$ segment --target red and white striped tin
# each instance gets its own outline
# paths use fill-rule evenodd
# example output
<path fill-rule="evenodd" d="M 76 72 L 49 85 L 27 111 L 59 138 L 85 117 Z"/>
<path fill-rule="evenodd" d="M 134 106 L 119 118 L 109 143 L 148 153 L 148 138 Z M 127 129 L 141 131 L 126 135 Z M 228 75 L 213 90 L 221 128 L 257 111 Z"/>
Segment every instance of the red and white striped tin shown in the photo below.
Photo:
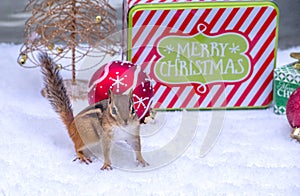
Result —
<path fill-rule="evenodd" d="M 276 57 L 279 12 L 277 6 L 272 1 L 252 1 L 176 0 L 124 0 L 124 22 L 123 26 L 127 29 L 125 43 L 127 60 L 139 65 L 153 80 L 155 92 L 153 103 L 153 108 L 164 109 L 174 109 L 241 108 L 255 108 L 266 107 L 272 102 L 273 74 Z"/>

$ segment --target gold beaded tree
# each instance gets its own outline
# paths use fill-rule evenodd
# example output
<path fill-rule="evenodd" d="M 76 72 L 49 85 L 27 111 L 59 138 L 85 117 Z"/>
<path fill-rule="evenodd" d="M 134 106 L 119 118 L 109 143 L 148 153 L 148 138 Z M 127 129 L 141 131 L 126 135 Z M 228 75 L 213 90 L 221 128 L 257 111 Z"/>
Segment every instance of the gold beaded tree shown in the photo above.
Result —
<path fill-rule="evenodd" d="M 18 61 L 23 67 L 38 67 L 38 62 L 36 56 L 36 52 L 46 52 L 57 62 L 66 58 L 68 63 L 63 65 L 58 63 L 59 68 L 72 71 L 72 84 L 76 84 L 76 72 L 80 70 L 76 69 L 76 64 L 86 56 L 99 57 L 98 65 L 107 54 L 113 55 L 117 52 L 116 47 L 119 42 L 116 38 L 110 35 L 116 31 L 116 13 L 115 9 L 111 7 L 107 0 L 29 0 L 25 10 L 31 11 L 32 16 L 26 21 L 24 35 L 25 39 L 20 51 L 20 55 Z M 34 65 L 27 65 L 26 62 L 29 59 Z M 97 65 L 90 65 L 89 69 Z"/>

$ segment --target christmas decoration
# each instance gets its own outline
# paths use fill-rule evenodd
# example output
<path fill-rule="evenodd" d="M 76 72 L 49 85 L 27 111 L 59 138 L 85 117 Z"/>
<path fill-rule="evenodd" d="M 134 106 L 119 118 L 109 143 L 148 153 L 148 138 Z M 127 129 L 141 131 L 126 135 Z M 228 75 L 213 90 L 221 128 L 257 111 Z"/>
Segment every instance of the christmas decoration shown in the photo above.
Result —
<path fill-rule="evenodd" d="M 300 127 L 300 87 L 298 87 L 290 96 L 287 102 L 286 109 L 286 113 L 288 121 L 293 128 L 298 127 Z"/>
<path fill-rule="evenodd" d="M 296 52 L 292 53 L 289 55 L 293 58 L 297 59 L 298 61 L 294 63 L 293 67 L 297 70 L 300 70 L 300 53 L 294 53 Z"/>
<path fill-rule="evenodd" d="M 266 108 L 272 103 L 273 70 L 276 58 L 279 12 L 277 5 L 270 1 L 225 1 L 207 0 L 203 1 L 197 0 L 166 0 L 162 1 L 152 0 L 135 1 L 131 0 L 124 0 L 123 26 L 127 29 L 124 47 L 127 52 L 127 60 L 140 65 L 147 74 L 157 82 L 154 87 L 156 100 L 152 107 L 163 109 L 185 109 L 230 108 Z"/>
<path fill-rule="evenodd" d="M 28 58 L 28 56 L 26 54 L 22 53 L 21 53 L 18 59 L 18 63 L 21 65 L 24 65 L 26 62 Z"/>
<path fill-rule="evenodd" d="M 274 102 L 274 112 L 277 114 L 286 114 L 286 108 L 287 102 L 290 96 L 295 90 L 297 88 L 300 86 L 300 73 L 297 69 L 299 63 L 298 59 L 298 62 L 292 63 L 288 65 L 277 68 L 274 71 Z M 300 59 L 300 53 L 291 53 L 291 57 L 299 59 L 299 57 Z"/>
<path fill-rule="evenodd" d="M 145 73 L 140 71 L 140 66 L 138 66 L 129 62 L 117 61 L 113 61 L 103 66 L 94 73 L 89 83 L 89 89 L 88 98 L 90 105 L 100 101 L 108 98 L 108 90 L 111 89 L 114 93 L 121 94 L 128 94 L 132 88 L 133 92 L 134 105 L 136 112 L 141 122 L 144 122 L 145 117 L 149 116 L 150 112 L 150 108 L 152 101 L 153 93 L 153 89 L 149 77 Z"/>
<path fill-rule="evenodd" d="M 293 131 L 291 135 L 291 137 L 300 141 L 300 87 L 298 87 L 290 96 L 287 102 L 286 109 L 286 115 L 289 123 L 293 129 Z"/>
<path fill-rule="evenodd" d="M 300 87 L 298 87 L 290 96 L 287 102 L 286 107 L 286 113 L 288 121 L 293 129 L 292 134 L 291 132 L 291 137 L 299 142 L 300 142 Z M 292 57 L 299 60 L 291 65 L 296 72 L 297 69 L 297 86 L 300 86 L 300 81 L 299 77 L 300 73 L 299 71 L 300 65 L 300 53 L 291 53 L 291 57 Z"/>
<path fill-rule="evenodd" d="M 27 20 L 24 37 L 26 38 L 22 47 L 18 61 L 23 67 L 36 67 L 38 62 L 34 54 L 36 52 L 47 52 L 56 62 L 62 59 L 70 60 L 70 63 L 62 65 L 62 69 L 72 71 L 72 84 L 74 85 L 76 81 L 76 71 L 79 71 L 75 65 L 86 56 L 99 57 L 96 65 L 90 65 L 90 68 L 98 65 L 107 54 L 114 55 L 116 52 L 116 46 L 120 43 L 116 36 L 112 38 L 111 34 L 116 31 L 116 12 L 109 4 L 107 0 L 30 0 L 24 10 L 32 12 L 32 16 Z M 25 65 L 28 58 L 34 65 Z"/>
<path fill-rule="evenodd" d="M 291 138 L 296 139 L 299 143 L 300 141 L 300 128 L 294 128 L 291 134 Z"/>

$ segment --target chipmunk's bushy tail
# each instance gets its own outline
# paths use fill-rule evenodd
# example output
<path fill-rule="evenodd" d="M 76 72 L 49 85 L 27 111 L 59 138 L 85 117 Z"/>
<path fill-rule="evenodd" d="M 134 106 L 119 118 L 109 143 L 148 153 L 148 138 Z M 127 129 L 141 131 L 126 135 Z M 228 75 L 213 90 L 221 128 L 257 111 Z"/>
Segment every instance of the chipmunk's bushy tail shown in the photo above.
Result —
<path fill-rule="evenodd" d="M 39 55 L 39 59 L 42 72 L 44 77 L 43 78 L 46 90 L 46 96 L 47 98 L 50 102 L 55 111 L 59 114 L 62 120 L 69 132 L 69 135 L 72 136 L 73 134 L 70 127 L 72 122 L 73 122 L 74 118 L 73 112 L 70 100 L 67 94 L 67 92 L 63 82 L 63 80 L 55 63 L 46 53 L 43 53 Z"/>

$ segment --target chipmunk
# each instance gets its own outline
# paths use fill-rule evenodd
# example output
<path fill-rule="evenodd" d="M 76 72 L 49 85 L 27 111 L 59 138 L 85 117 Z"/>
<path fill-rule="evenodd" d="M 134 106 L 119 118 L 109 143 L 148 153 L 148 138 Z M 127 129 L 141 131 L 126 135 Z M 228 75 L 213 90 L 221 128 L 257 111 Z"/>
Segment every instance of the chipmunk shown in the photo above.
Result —
<path fill-rule="evenodd" d="M 39 60 L 42 72 L 48 99 L 54 109 L 60 116 L 68 131 L 70 137 L 74 144 L 77 156 L 74 160 L 78 160 L 87 164 L 92 162 L 85 152 L 89 146 L 101 142 L 103 154 L 104 154 L 104 163 L 100 170 L 112 170 L 110 155 L 111 145 L 113 141 L 120 140 L 125 140 L 132 148 L 135 151 L 137 162 L 143 166 L 149 165 L 144 159 L 141 152 L 140 133 L 140 124 L 134 108 L 133 97 L 132 91 L 127 95 L 118 95 L 109 90 L 109 99 L 101 101 L 84 109 L 74 117 L 70 100 L 67 95 L 63 80 L 55 63 L 46 53 L 44 53 L 39 55 Z"/>

